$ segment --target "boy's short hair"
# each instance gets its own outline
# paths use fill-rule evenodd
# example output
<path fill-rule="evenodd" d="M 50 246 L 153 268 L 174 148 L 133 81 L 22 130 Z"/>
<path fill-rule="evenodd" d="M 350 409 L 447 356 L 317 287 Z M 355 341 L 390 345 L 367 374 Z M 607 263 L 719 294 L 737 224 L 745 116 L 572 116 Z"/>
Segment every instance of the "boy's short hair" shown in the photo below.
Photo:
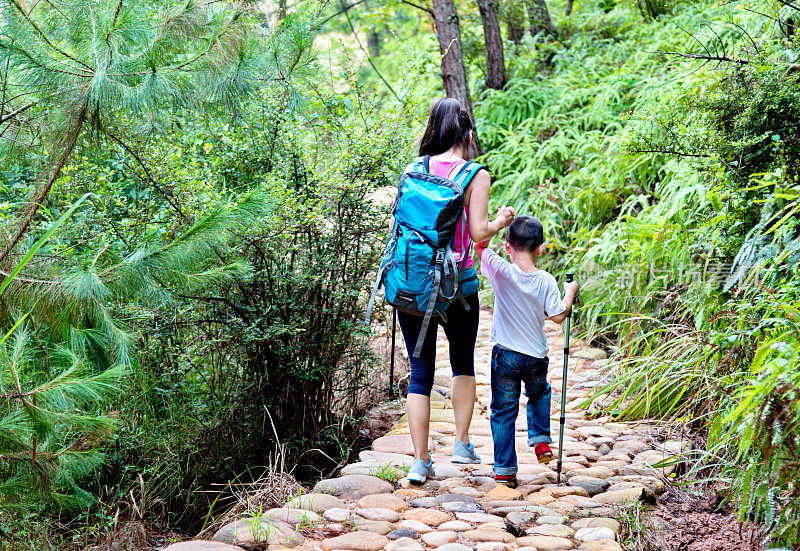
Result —
<path fill-rule="evenodd" d="M 505 236 L 507 243 L 517 251 L 527 251 L 533 253 L 544 241 L 543 226 L 536 218 L 527 215 L 515 216 L 511 224 L 507 228 Z"/>

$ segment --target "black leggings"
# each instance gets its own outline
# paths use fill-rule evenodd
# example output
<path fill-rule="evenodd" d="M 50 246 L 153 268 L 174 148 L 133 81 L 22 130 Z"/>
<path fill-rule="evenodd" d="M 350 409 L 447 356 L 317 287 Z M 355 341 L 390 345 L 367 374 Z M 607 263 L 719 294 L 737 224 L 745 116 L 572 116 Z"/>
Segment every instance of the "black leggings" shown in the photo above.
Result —
<path fill-rule="evenodd" d="M 454 376 L 465 375 L 474 376 L 474 349 L 476 341 L 479 321 L 479 307 L 478 292 L 465 297 L 470 308 L 467 312 L 460 302 L 453 303 L 446 310 L 447 321 L 443 322 L 437 318 L 432 319 L 425 338 L 420 357 L 414 359 L 413 354 L 424 318 L 398 311 L 398 317 L 411 364 L 410 380 L 408 393 L 430 395 L 434 378 L 436 345 L 438 325 L 442 325 L 449 343 L 450 361 Z"/>

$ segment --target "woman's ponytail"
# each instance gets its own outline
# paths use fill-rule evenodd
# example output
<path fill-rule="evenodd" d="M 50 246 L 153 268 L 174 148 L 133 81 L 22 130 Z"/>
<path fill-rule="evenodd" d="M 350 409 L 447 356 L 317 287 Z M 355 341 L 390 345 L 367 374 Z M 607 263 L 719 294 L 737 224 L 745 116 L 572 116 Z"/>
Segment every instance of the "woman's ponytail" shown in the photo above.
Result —
<path fill-rule="evenodd" d="M 456 146 L 460 146 L 466 150 L 470 140 L 470 133 L 474 127 L 472 121 L 467 113 L 456 99 L 444 98 L 435 102 L 431 109 L 426 129 L 420 142 L 419 149 L 419 155 L 436 155 L 441 154 Z"/>

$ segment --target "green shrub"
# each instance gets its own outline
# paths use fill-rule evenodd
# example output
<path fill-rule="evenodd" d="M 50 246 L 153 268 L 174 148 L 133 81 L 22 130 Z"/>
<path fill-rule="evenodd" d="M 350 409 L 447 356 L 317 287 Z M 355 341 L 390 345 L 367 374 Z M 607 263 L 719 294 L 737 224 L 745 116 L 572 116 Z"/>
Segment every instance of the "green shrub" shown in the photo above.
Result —
<path fill-rule="evenodd" d="M 741 520 L 753 520 L 762 523 L 769 539 L 779 545 L 793 546 L 800 540 L 800 448 L 800 344 L 796 328 L 790 332 L 780 332 L 762 341 L 757 350 L 744 384 L 731 398 L 727 414 L 714 419 L 709 436 L 709 453 L 729 459 L 721 471 L 732 481 L 734 491 L 741 495 L 738 506 Z"/>
<path fill-rule="evenodd" d="M 209 224 L 192 233 L 207 247 L 204 270 L 165 287 L 165 302 L 138 303 L 144 347 L 125 399 L 119 404 L 123 417 L 116 460 L 132 472 L 143 471 L 151 493 L 160 496 L 184 517 L 172 519 L 191 526 L 206 515 L 214 495 L 198 491 L 226 479 L 247 480 L 260 475 L 260 468 L 279 445 L 283 460 L 298 478 L 308 480 L 348 457 L 348 442 L 370 394 L 381 383 L 372 375 L 375 356 L 368 344 L 369 330 L 363 324 L 364 292 L 370 285 L 386 226 L 386 209 L 371 200 L 378 187 L 394 184 L 394 176 L 409 144 L 396 138 L 405 131 L 407 112 L 381 113 L 363 97 L 361 105 L 344 104 L 339 96 L 321 93 L 301 109 L 289 110 L 280 95 L 266 97 L 220 136 L 216 119 L 186 118 L 184 129 L 136 145 L 149 161 L 150 171 L 172 179 L 171 191 L 188 214 L 198 213 L 208 204 L 216 205 L 221 226 Z M 142 228 L 130 239 L 147 241 L 147 233 L 160 227 L 147 219 L 146 212 L 158 212 L 167 222 L 161 227 L 182 226 L 180 214 L 156 194 L 138 202 L 126 198 L 118 207 Z M 124 180 L 108 185 L 106 200 L 112 204 L 144 174 L 127 174 Z M 114 469 L 109 469 L 103 481 L 113 488 Z M 330 124 L 328 130 L 315 135 L 308 130 Z"/>
<path fill-rule="evenodd" d="M 78 519 L 56 506 L 49 511 L 63 515 L 64 522 L 86 522 L 97 539 L 111 533 L 115 515 L 123 523 L 127 515 L 144 526 L 197 528 L 215 501 L 214 484 L 258 478 L 270 455 L 280 454 L 288 470 L 307 481 L 347 457 L 352 433 L 378 377 L 368 376 L 376 360 L 363 319 L 364 291 L 370 285 L 386 226 L 386 208 L 372 199 L 378 188 L 392 184 L 408 153 L 412 100 L 389 110 L 369 87 L 341 95 L 316 81 L 322 66 L 314 63 L 311 24 L 300 15 L 288 18 L 271 34 L 255 22 L 242 22 L 254 33 L 247 45 L 261 62 L 257 85 L 234 112 L 198 103 L 199 110 L 165 110 L 152 133 L 132 133 L 124 112 L 113 112 L 120 126 L 94 140 L 77 140 L 75 154 L 51 192 L 48 215 L 59 213 L 55 205 L 91 190 L 92 200 L 27 267 L 20 279 L 5 294 L 1 320 L 7 324 L 15 311 L 30 311 L 30 334 L 38 355 L 50 345 L 65 347 L 99 371 L 122 362 L 129 370 L 120 392 L 108 392 L 91 404 L 101 413 L 110 397 L 119 413 L 116 433 L 107 433 L 97 446 L 93 468 L 76 474 L 84 498 L 99 498 L 103 504 Z M 40 158 L 34 150 L 4 173 L 4 200 L 23 200 L 33 179 L 27 176 Z M 124 506 L 132 491 L 141 508 Z M 64 407 L 90 407 L 76 398 Z M 170 514 L 160 514 L 154 504 L 167 505 Z M 79 439 L 84 427 L 76 422 L 75 433 Z M 23 383 L 35 387 L 38 378 Z"/>
<path fill-rule="evenodd" d="M 799 304 L 794 281 L 800 255 L 798 240 L 798 111 L 795 42 L 785 31 L 787 18 L 799 15 L 789 7 L 775 12 L 778 23 L 756 13 L 705 4 L 642 2 L 602 4 L 601 12 L 577 9 L 566 24 L 551 65 L 542 71 L 538 46 L 513 59 L 508 92 L 486 91 L 476 110 L 494 180 L 492 204 L 511 204 L 544 220 L 553 253 L 544 266 L 558 274 L 568 267 L 577 271 L 583 290 L 578 319 L 589 338 L 613 348 L 620 365 L 616 378 L 597 394 L 613 396 L 607 408 L 626 418 L 657 416 L 690 425 L 700 437 L 709 436 L 710 453 L 695 473 L 731 477 L 731 498 L 744 517 L 762 522 L 774 543 L 796 545 L 796 465 L 796 392 L 782 391 L 793 386 L 797 340 L 785 335 Z M 736 63 L 711 64 L 695 56 L 736 58 Z M 633 23 L 637 10 L 647 23 Z"/>

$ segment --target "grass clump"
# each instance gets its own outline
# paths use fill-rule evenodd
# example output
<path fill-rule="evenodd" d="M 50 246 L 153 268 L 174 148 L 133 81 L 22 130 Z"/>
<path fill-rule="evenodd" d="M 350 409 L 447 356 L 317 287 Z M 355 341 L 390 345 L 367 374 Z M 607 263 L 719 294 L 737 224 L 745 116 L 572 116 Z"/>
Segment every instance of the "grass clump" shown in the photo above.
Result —
<path fill-rule="evenodd" d="M 374 476 L 393 483 L 408 475 L 409 470 L 409 466 L 405 465 L 396 465 L 389 463 L 384 465 L 372 466 L 369 469 L 368 473 L 370 476 Z"/>

